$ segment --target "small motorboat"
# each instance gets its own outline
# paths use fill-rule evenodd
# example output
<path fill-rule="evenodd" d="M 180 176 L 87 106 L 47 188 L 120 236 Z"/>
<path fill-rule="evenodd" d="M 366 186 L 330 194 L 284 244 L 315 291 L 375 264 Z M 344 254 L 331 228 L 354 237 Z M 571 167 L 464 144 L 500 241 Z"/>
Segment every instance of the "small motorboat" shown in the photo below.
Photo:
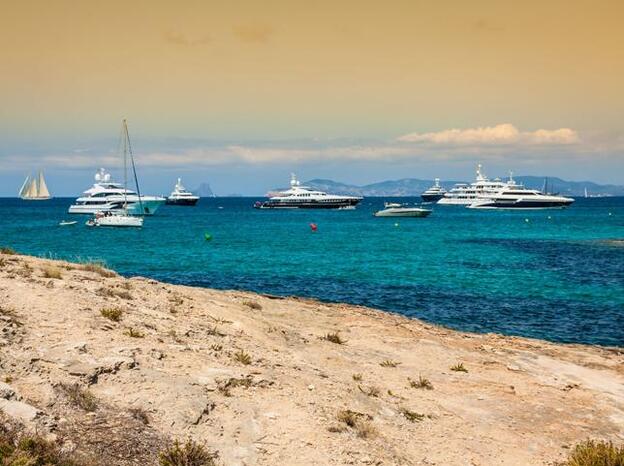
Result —
<path fill-rule="evenodd" d="M 94 217 L 86 222 L 87 226 L 121 227 L 143 227 L 143 217 L 132 216 L 125 213 L 97 212 Z"/>
<path fill-rule="evenodd" d="M 432 210 L 416 206 L 403 205 L 395 203 L 386 203 L 383 210 L 378 211 L 374 213 L 374 216 L 379 217 L 426 217 L 432 213 Z"/>
<path fill-rule="evenodd" d="M 60 221 L 58 225 L 61 226 L 69 226 L 77 224 L 77 221 L 70 221 L 62 220 L 64 221 Z"/>

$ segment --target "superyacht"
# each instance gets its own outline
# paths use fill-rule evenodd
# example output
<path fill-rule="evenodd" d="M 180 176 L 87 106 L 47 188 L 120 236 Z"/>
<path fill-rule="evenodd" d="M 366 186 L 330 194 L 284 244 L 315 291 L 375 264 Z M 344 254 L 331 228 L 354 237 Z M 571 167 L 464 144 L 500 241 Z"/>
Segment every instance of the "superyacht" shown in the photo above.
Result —
<path fill-rule="evenodd" d="M 68 212 L 71 214 L 94 214 L 97 212 L 117 212 L 123 209 L 125 203 L 128 213 L 132 215 L 153 215 L 166 201 L 165 197 L 139 195 L 134 191 L 126 188 L 123 184 L 113 181 L 112 177 L 103 167 L 95 175 L 95 182 L 92 187 L 85 191 L 81 197 L 77 198 L 74 204 L 70 206 Z"/>
<path fill-rule="evenodd" d="M 270 197 L 267 201 L 255 203 L 254 207 L 260 209 L 283 208 L 331 209 L 353 209 L 362 199 L 362 197 L 336 195 L 330 194 L 301 185 L 294 174 L 291 174 L 290 189 L 276 193 Z"/>
<path fill-rule="evenodd" d="M 494 194 L 507 186 L 507 184 L 499 179 L 489 180 L 482 171 L 482 165 L 478 164 L 476 172 L 476 181 L 470 184 L 462 183 L 457 184 L 440 199 L 437 203 L 441 205 L 462 205 L 466 206 L 471 204 L 480 198 L 489 194 Z"/>
<path fill-rule="evenodd" d="M 195 195 L 189 191 L 182 185 L 181 178 L 178 178 L 173 192 L 167 197 L 166 204 L 169 205 L 193 206 L 199 201 L 199 196 Z"/>
<path fill-rule="evenodd" d="M 475 209 L 546 209 L 563 208 L 567 207 L 573 203 L 575 199 L 541 192 L 538 190 L 530 189 L 520 184 L 516 184 L 511 173 L 509 179 L 505 187 L 496 192 L 483 195 L 468 206 L 468 208 Z"/>
<path fill-rule="evenodd" d="M 434 185 L 421 194 L 422 200 L 426 202 L 436 202 L 443 198 L 446 193 L 446 190 L 440 186 L 440 179 L 436 177 L 434 181 Z"/>

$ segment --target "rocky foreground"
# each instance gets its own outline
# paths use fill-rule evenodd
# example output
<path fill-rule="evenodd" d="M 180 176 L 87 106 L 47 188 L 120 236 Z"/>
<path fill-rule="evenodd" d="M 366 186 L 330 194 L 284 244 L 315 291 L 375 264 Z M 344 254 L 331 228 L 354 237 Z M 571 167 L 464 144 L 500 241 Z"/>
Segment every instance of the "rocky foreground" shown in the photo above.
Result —
<path fill-rule="evenodd" d="M 218 464 L 235 465 L 361 464 L 514 465 L 555 464 L 565 458 L 571 446 L 589 437 L 620 442 L 624 439 L 624 352 L 618 349 L 554 344 L 521 338 L 460 333 L 399 316 L 355 306 L 170 285 L 139 277 L 128 279 L 98 267 L 0 253 L 0 407 L 6 419 L 63 443 L 63 448 L 103 465 L 158 464 L 158 452 L 173 439 L 193 439 L 219 455 Z"/>

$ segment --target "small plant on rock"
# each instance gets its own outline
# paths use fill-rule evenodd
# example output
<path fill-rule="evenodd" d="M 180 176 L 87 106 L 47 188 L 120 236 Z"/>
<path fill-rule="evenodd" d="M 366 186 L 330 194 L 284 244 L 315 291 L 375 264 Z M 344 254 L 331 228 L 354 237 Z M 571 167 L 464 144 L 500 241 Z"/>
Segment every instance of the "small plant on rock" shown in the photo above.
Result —
<path fill-rule="evenodd" d="M 100 314 L 104 317 L 110 320 L 115 322 L 119 322 L 121 319 L 123 313 L 121 309 L 119 308 L 104 308 L 100 310 Z"/>
<path fill-rule="evenodd" d="M 62 275 L 60 269 L 54 266 L 45 266 L 43 269 L 43 276 L 44 278 L 57 279 L 62 279 Z"/>
<path fill-rule="evenodd" d="M 418 381 L 412 379 L 408 377 L 408 381 L 410 385 L 411 388 L 421 389 L 432 390 L 434 388 L 431 382 L 426 378 L 420 375 Z"/>
<path fill-rule="evenodd" d="M 243 350 L 238 350 L 240 351 L 235 352 L 233 356 L 234 359 L 244 365 L 248 365 L 252 363 L 252 359 L 251 355 Z"/>
<path fill-rule="evenodd" d="M 451 367 L 450 370 L 457 372 L 462 372 L 467 373 L 468 371 L 462 362 L 459 362 Z"/>
<path fill-rule="evenodd" d="M 69 399 L 71 403 L 86 411 L 91 412 L 95 411 L 97 408 L 97 398 L 87 389 L 82 387 L 77 383 L 70 384 L 60 383 L 58 386 L 59 390 Z"/>
<path fill-rule="evenodd" d="M 216 466 L 216 462 L 217 454 L 209 452 L 205 447 L 189 439 L 186 443 L 182 444 L 177 440 L 165 450 L 160 452 L 159 457 L 159 466 Z"/>
<path fill-rule="evenodd" d="M 591 440 L 591 439 L 583 442 L 575 446 L 571 452 L 566 462 L 562 463 L 561 466 L 620 466 L 624 465 L 624 445 L 617 447 L 611 442 Z"/>
<path fill-rule="evenodd" d="M 341 338 L 338 331 L 332 333 L 328 333 L 321 337 L 321 339 L 337 344 L 341 345 L 347 342 Z"/>

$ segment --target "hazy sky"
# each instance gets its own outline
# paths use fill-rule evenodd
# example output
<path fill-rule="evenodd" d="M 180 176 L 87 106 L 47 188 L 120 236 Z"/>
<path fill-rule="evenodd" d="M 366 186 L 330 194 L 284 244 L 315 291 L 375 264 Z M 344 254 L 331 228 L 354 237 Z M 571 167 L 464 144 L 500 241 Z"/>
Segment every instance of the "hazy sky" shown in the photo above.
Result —
<path fill-rule="evenodd" d="M 14 195 L 28 171 L 44 167 L 53 195 L 72 194 L 87 188 L 98 165 L 119 168 L 120 160 L 115 153 L 121 118 L 128 117 L 143 184 L 154 192 L 168 192 L 180 174 L 191 187 L 208 180 L 218 193 L 258 194 L 287 182 L 290 171 L 298 171 L 302 179 L 324 177 L 346 182 L 363 183 L 401 177 L 471 179 L 476 161 L 481 161 L 491 175 L 504 175 L 509 168 L 520 174 L 550 175 L 624 184 L 624 2 L 612 0 L 522 1 L 294 1 L 108 1 L 22 0 L 3 3 L 0 21 L 0 195 Z"/>

